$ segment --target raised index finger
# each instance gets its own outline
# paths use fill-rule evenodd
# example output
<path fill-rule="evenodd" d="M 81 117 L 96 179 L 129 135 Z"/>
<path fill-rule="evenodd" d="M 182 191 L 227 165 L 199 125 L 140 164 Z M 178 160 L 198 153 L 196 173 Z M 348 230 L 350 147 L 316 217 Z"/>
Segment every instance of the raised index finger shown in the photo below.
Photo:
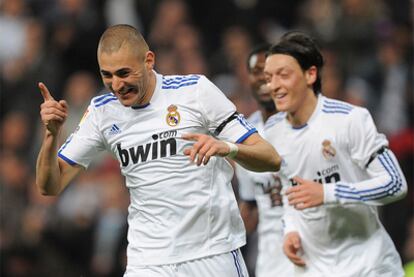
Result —
<path fill-rule="evenodd" d="M 182 135 L 182 139 L 188 140 L 197 141 L 200 136 L 199 134 L 191 133 L 187 133 Z"/>
<path fill-rule="evenodd" d="M 38 86 L 42 95 L 44 99 L 44 101 L 53 100 L 54 100 L 54 99 L 48 89 L 44 83 L 40 82 L 39 81 Z"/>

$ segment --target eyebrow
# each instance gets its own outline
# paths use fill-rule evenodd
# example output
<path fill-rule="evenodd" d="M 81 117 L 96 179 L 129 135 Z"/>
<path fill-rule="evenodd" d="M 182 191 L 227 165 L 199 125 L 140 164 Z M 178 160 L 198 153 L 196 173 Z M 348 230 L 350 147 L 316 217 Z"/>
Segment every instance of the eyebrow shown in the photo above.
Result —
<path fill-rule="evenodd" d="M 130 71 L 130 68 L 122 68 L 117 70 L 113 73 L 116 75 L 118 75 L 118 74 Z M 101 70 L 99 71 L 103 74 L 111 74 L 111 75 L 113 74 L 109 71 L 105 70 Z"/>

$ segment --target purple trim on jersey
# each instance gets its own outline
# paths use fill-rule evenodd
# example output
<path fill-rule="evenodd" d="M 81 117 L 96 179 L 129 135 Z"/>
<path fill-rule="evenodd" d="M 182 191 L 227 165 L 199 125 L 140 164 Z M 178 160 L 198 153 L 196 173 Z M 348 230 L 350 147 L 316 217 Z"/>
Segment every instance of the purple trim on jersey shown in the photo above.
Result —
<path fill-rule="evenodd" d="M 113 93 L 108 93 L 101 96 L 96 97 L 98 98 L 93 99 L 94 104 L 95 103 L 99 102 L 104 99 L 111 96 L 115 96 L 114 95 Z"/>
<path fill-rule="evenodd" d="M 59 152 L 58 154 L 58 158 L 59 157 L 69 164 L 69 165 L 74 166 L 72 165 L 77 165 L 77 163 L 68 158 Z"/>
<path fill-rule="evenodd" d="M 292 126 L 292 129 L 297 130 L 303 129 L 304 128 L 308 126 L 308 125 L 306 122 L 304 125 L 296 127 Z"/>
<path fill-rule="evenodd" d="M 257 128 L 254 128 L 250 130 L 236 141 L 236 143 L 241 143 L 245 140 L 251 135 L 254 133 L 255 133 L 259 132 L 255 129 Z"/>
<path fill-rule="evenodd" d="M 142 109 L 147 107 L 151 104 L 150 103 L 146 103 L 148 104 L 133 106 L 130 107 L 133 109 Z"/>
<path fill-rule="evenodd" d="M 233 257 L 235 266 L 239 277 L 243 277 L 242 270 L 239 263 L 237 253 L 236 251 L 238 250 L 234 250 L 232 251 L 231 252 L 231 253 Z"/>
<path fill-rule="evenodd" d="M 177 78 L 169 79 L 163 78 L 163 82 L 162 84 L 167 86 L 170 85 L 176 84 L 176 85 L 189 81 L 196 81 L 201 78 L 199 77 L 201 76 L 188 76 L 190 77 L 181 78 Z"/>
<path fill-rule="evenodd" d="M 96 108 L 104 105 L 111 101 L 119 99 L 116 97 L 109 97 L 111 98 L 107 98 L 103 101 L 95 104 L 95 106 Z"/>
<path fill-rule="evenodd" d="M 325 113 L 338 113 L 349 114 L 349 112 L 347 112 L 339 110 L 329 110 L 323 109 L 321 110 Z"/>
<path fill-rule="evenodd" d="M 391 181 L 384 185 L 376 188 L 363 190 L 358 190 L 351 188 L 346 184 L 338 183 L 336 190 L 336 197 L 343 198 L 358 200 L 366 201 L 379 199 L 389 195 L 391 196 L 401 190 L 402 184 L 402 180 L 401 176 L 398 171 L 395 164 L 391 158 L 388 153 L 385 152 L 378 156 L 377 156 L 380 162 L 391 177 Z"/>
<path fill-rule="evenodd" d="M 163 84 L 162 89 L 179 89 L 177 88 L 188 86 L 193 85 L 198 83 L 198 81 L 194 81 L 192 82 L 185 83 L 181 83 L 178 85 L 164 85 Z"/>

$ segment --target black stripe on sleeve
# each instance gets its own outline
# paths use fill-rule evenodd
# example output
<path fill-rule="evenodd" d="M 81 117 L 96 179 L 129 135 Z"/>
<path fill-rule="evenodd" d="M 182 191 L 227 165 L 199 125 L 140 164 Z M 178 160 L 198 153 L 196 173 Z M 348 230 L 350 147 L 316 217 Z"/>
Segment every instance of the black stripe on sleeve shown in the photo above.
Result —
<path fill-rule="evenodd" d="M 214 135 L 217 136 L 218 136 L 227 124 L 233 120 L 236 119 L 239 113 L 237 111 L 235 112 L 228 118 L 219 125 L 214 132 Z"/>
<path fill-rule="evenodd" d="M 379 155 L 380 155 L 385 152 L 388 148 L 389 147 L 383 146 L 381 148 L 372 154 L 366 165 L 366 168 L 368 168 L 368 167 L 373 160 Z"/>

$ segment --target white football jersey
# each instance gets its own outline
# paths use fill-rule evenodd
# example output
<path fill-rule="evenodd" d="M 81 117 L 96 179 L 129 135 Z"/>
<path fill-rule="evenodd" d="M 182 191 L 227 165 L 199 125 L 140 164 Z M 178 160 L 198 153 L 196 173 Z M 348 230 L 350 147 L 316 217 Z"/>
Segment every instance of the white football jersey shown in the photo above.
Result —
<path fill-rule="evenodd" d="M 285 199 L 284 232 L 299 231 L 303 249 L 303 258 L 307 264 L 305 268 L 296 268 L 298 275 L 311 276 L 403 276 L 401 261 L 392 241 L 379 220 L 376 205 L 382 205 L 401 198 L 406 193 L 406 182 L 397 161 L 391 151 L 386 148 L 388 143 L 384 135 L 378 133 L 370 114 L 366 109 L 319 95 L 316 108 L 307 124 L 299 128 L 295 128 L 287 121 L 285 112 L 273 116 L 272 124 L 265 125 L 265 137 L 277 150 L 283 159 L 281 168 L 279 172 L 284 189 L 296 184 L 291 179 L 296 176 L 321 183 L 324 189 L 324 205 L 299 211 L 288 205 L 287 199 Z"/>
<path fill-rule="evenodd" d="M 182 135 L 186 133 L 213 134 L 223 140 L 240 143 L 256 131 L 242 116 L 236 113 L 235 107 L 214 84 L 202 75 L 166 76 L 156 74 L 156 87 L 149 105 L 132 108 L 123 106 L 112 93 L 93 98 L 86 114 L 75 132 L 60 149 L 59 156 L 71 164 L 78 164 L 87 167 L 98 151 L 105 149 L 113 153 L 119 160 L 122 174 L 126 177 L 126 184 L 130 193 L 128 244 L 127 255 L 129 265 L 156 265 L 176 263 L 232 251 L 245 244 L 245 232 L 231 184 L 233 169 L 226 159 L 213 156 L 207 165 L 198 166 L 190 162 L 189 157 L 183 154 L 184 149 L 191 147 L 194 142 L 181 139 Z"/>
<path fill-rule="evenodd" d="M 257 228 L 258 236 L 258 254 L 255 273 L 257 277 L 275 276 L 288 277 L 292 276 L 293 272 L 293 265 L 284 254 L 282 249 L 283 243 L 282 217 L 283 213 L 283 207 L 275 205 L 271 199 L 271 191 L 280 183 L 280 179 L 277 173 L 259 173 L 248 171 L 236 163 L 236 175 L 238 179 L 239 187 L 239 194 L 241 199 L 247 201 L 256 200 L 258 209 L 259 219 Z M 264 122 L 261 111 L 256 111 L 247 119 L 251 124 L 255 126 L 261 136 L 263 134 Z"/>

